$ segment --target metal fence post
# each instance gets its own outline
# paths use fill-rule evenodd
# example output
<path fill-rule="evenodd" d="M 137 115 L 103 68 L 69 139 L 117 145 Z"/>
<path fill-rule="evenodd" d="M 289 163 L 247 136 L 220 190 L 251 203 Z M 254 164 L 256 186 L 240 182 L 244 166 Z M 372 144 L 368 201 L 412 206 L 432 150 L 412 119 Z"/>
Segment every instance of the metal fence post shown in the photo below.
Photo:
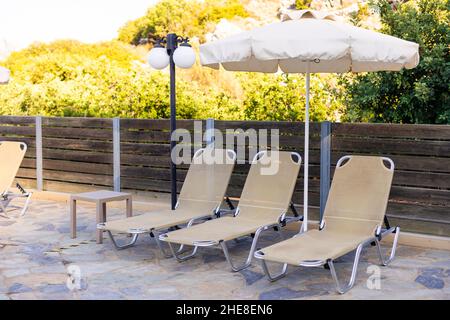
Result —
<path fill-rule="evenodd" d="M 329 191 L 330 187 L 331 156 L 331 124 L 328 120 L 321 123 L 321 134 L 320 157 L 320 219 L 322 220 Z"/>
<path fill-rule="evenodd" d="M 36 159 L 36 186 L 38 191 L 42 191 L 43 189 L 43 164 L 42 141 L 42 117 L 40 116 L 36 116 L 35 119 L 35 137 Z"/>
<path fill-rule="evenodd" d="M 212 147 L 214 147 L 214 119 L 212 118 L 208 118 L 206 121 L 206 146 L 208 146 L 212 144 Z"/>
<path fill-rule="evenodd" d="M 121 155 L 120 150 L 120 118 L 113 118 L 113 175 L 114 191 L 119 192 L 120 192 L 121 188 L 120 175 L 121 177 L 120 168 L 120 159 Z"/>

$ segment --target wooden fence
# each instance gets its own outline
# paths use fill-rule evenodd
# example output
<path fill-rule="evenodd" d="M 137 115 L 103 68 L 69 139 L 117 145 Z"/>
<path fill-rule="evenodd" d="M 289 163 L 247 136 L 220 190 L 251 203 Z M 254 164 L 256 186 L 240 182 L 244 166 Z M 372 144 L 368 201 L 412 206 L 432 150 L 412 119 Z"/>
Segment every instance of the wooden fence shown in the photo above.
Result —
<path fill-rule="evenodd" d="M 27 154 L 18 175 L 19 182 L 31 188 L 41 187 L 45 190 L 72 192 L 104 188 L 105 189 L 170 192 L 169 120 L 164 120 L 22 117 L 0 116 L 0 140 L 13 140 L 26 142 L 28 146 Z M 329 182 L 328 174 L 333 175 L 334 165 L 340 156 L 347 154 L 367 154 L 389 156 L 395 161 L 396 169 L 388 209 L 388 215 L 393 224 L 399 224 L 403 230 L 438 235 L 450 236 L 450 126 L 430 125 L 356 124 L 333 124 L 325 123 L 311 123 L 309 195 L 312 216 L 317 219 L 321 202 L 323 207 Z M 243 131 L 230 134 L 235 136 L 244 134 L 247 129 L 278 129 L 280 136 L 280 149 L 296 151 L 303 155 L 304 124 L 299 122 L 217 121 L 200 121 L 201 128 L 195 126 L 193 120 L 178 120 L 177 127 L 201 134 L 208 125 L 224 132 L 228 129 Z M 247 163 L 236 165 L 227 194 L 232 197 L 239 197 L 249 167 L 247 158 Z M 303 205 L 303 170 L 301 170 L 292 200 L 298 205 Z M 182 185 L 187 169 L 185 164 L 178 167 L 178 190 Z M 255 148 L 249 143 L 246 149 Z"/>

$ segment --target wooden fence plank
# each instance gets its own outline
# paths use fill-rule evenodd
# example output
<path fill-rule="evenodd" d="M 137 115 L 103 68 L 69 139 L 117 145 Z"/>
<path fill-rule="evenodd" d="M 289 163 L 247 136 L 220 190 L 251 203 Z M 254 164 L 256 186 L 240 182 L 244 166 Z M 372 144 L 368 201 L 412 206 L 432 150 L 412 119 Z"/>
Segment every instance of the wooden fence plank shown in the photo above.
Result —
<path fill-rule="evenodd" d="M 398 185 L 409 186 L 422 187 L 426 187 L 434 189 L 450 189 L 450 174 L 438 173 L 420 172 L 404 171 L 400 171 L 396 170 L 394 173 L 393 184 Z"/>
<path fill-rule="evenodd" d="M 448 207 L 442 206 L 431 206 L 414 204 L 400 203 L 390 201 L 388 205 L 387 212 L 389 216 L 398 218 L 414 220 L 419 221 L 434 222 L 438 222 L 446 224 L 450 224 L 449 215 L 449 211 Z"/>
<path fill-rule="evenodd" d="M 68 138 L 90 139 L 103 140 L 112 140 L 112 130 L 108 129 L 84 128 L 79 128 L 59 127 L 61 128 L 49 127 L 43 126 L 42 133 L 43 137 Z"/>
<path fill-rule="evenodd" d="M 50 180 L 66 182 L 72 182 L 77 183 L 97 185 L 108 186 L 113 186 L 113 180 L 112 175 L 107 175 L 91 174 L 76 172 L 57 171 L 49 170 L 44 170 L 44 176 L 45 180 Z"/>
<path fill-rule="evenodd" d="M 112 175 L 112 164 L 100 164 L 98 163 L 94 165 L 92 163 L 61 160 L 46 159 L 43 163 L 43 169 L 48 170 L 52 170 L 70 172 L 88 173 L 104 175 Z"/>
<path fill-rule="evenodd" d="M 42 122 L 43 126 L 52 127 L 59 127 L 82 128 L 102 128 L 107 129 L 112 128 L 112 119 L 106 118 L 100 118 L 78 117 L 43 117 Z"/>
<path fill-rule="evenodd" d="M 48 180 L 44 180 L 44 190 L 54 190 L 59 192 L 72 193 L 86 192 L 90 191 L 101 190 L 108 189 L 106 190 L 110 190 L 113 188 L 106 186 L 101 186 L 89 184 L 74 183 L 57 181 Z"/>
<path fill-rule="evenodd" d="M 64 160 L 84 162 L 95 164 L 93 163 L 108 163 L 106 164 L 112 163 L 113 159 L 112 153 L 104 153 L 94 152 L 75 150 L 61 150 L 55 149 L 43 148 L 43 152 L 44 162 L 47 159 Z"/>
<path fill-rule="evenodd" d="M 422 156 L 398 155 L 384 154 L 389 157 L 394 161 L 396 170 L 405 170 L 414 171 L 450 173 L 450 158 Z M 332 152 L 332 164 L 336 164 L 339 159 L 343 156 L 349 154 L 348 152 Z M 366 155 L 369 153 L 361 153 L 353 152 L 350 154 L 357 155 Z"/>
<path fill-rule="evenodd" d="M 0 124 L 6 124 L 25 125 L 34 125 L 35 123 L 35 117 L 29 116 L 6 116 L 2 115 L 1 117 L 0 115 Z"/>
<path fill-rule="evenodd" d="M 145 179 L 130 177 L 121 177 L 121 188 L 126 189 L 144 190 L 148 191 L 165 192 L 170 192 L 171 188 L 171 182 L 165 180 Z M 177 192 L 180 192 L 182 184 L 181 182 L 177 182 Z"/>
<path fill-rule="evenodd" d="M 123 143 L 125 142 L 121 143 L 121 150 L 122 154 L 136 154 L 163 155 L 165 154 L 168 158 L 170 155 L 170 146 L 167 142 L 167 144 L 160 144 L 138 143 Z"/>
<path fill-rule="evenodd" d="M 121 131 L 121 141 L 126 142 L 133 142 L 139 141 L 152 142 L 169 143 L 170 139 L 170 133 L 168 132 L 156 131 Z"/>
<path fill-rule="evenodd" d="M 276 121 L 227 121 L 215 120 L 215 128 L 225 132 L 226 129 L 241 129 L 245 130 L 249 129 L 253 129 L 257 130 L 262 129 L 279 129 L 281 134 L 286 133 L 290 133 L 296 135 L 304 135 L 304 123 L 298 122 Z M 310 135 L 320 135 L 320 123 L 310 123 Z"/>
<path fill-rule="evenodd" d="M 393 217 L 389 217 L 390 225 L 396 225 L 401 226 L 401 230 L 411 232 L 413 233 L 428 234 L 447 237 L 450 235 L 450 224 L 443 224 L 439 222 L 435 222 L 417 221 L 413 219 L 409 219 Z"/>
<path fill-rule="evenodd" d="M 121 126 L 121 130 L 133 129 L 156 130 L 170 130 L 170 119 L 135 119 L 121 118 L 120 120 Z M 194 121 L 203 121 L 201 120 L 177 120 L 176 125 L 177 123 L 177 128 L 184 128 L 190 130 L 194 130 Z M 203 130 L 204 128 L 204 120 L 203 122 Z"/>
<path fill-rule="evenodd" d="M 34 136 L 35 134 L 35 128 L 31 126 L 9 126 L 4 125 L 0 126 L 0 135 L 12 135 L 19 136 L 17 135 L 30 136 Z"/>
<path fill-rule="evenodd" d="M 356 153 L 361 152 L 375 154 L 423 155 L 439 157 L 450 157 L 450 143 L 446 141 L 402 140 L 383 138 L 385 139 L 367 137 L 366 139 L 343 137 L 338 137 L 332 136 L 332 151 L 345 151 L 351 153 Z"/>
<path fill-rule="evenodd" d="M 422 125 L 400 124 L 378 124 L 360 123 L 356 124 L 344 123 L 332 123 L 332 129 L 333 135 L 355 136 L 397 138 L 440 140 L 450 140 L 450 125 Z"/>
<path fill-rule="evenodd" d="M 104 151 L 105 152 L 112 152 L 113 148 L 113 143 L 108 141 L 90 140 L 75 139 L 65 138 L 43 138 L 43 147 L 51 149 L 63 149 L 82 150 L 100 152 Z"/>
<path fill-rule="evenodd" d="M 450 207 L 450 190 L 440 190 L 424 188 L 410 187 L 396 186 L 392 186 L 390 195 L 390 199 L 400 202 L 408 203 L 412 203 L 434 205 L 440 205 Z"/>

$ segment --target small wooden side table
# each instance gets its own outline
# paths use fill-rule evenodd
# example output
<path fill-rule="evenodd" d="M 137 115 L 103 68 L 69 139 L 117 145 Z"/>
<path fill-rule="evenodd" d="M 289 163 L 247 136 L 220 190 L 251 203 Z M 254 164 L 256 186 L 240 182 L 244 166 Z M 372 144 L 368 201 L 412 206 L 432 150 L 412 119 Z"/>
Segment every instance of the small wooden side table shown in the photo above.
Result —
<path fill-rule="evenodd" d="M 92 202 L 96 204 L 96 220 L 97 224 L 99 223 L 106 222 L 106 203 L 108 202 L 126 200 L 126 216 L 131 218 L 132 214 L 132 196 L 128 193 L 116 192 L 105 190 L 73 194 L 70 197 L 70 212 L 71 234 L 71 238 L 76 238 L 76 202 L 81 201 Z M 103 230 L 97 230 L 96 239 L 98 243 L 102 243 L 103 237 Z"/>

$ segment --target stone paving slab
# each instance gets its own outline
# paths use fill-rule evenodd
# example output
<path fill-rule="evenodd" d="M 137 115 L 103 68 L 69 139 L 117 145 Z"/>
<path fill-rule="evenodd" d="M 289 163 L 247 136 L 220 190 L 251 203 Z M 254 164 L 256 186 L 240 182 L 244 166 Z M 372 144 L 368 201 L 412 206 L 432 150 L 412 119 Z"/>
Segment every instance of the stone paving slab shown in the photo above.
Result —
<path fill-rule="evenodd" d="M 153 240 L 147 236 L 142 236 L 134 247 L 119 252 L 106 237 L 103 244 L 95 244 L 95 211 L 92 205 L 80 203 L 78 207 L 78 239 L 70 239 L 68 206 L 64 203 L 39 200 L 34 200 L 25 216 L 18 219 L 0 219 L 0 300 L 9 299 L 228 299 L 450 299 L 450 251 L 435 250 L 403 246 L 399 246 L 396 258 L 389 267 L 379 267 L 375 248 L 369 246 L 363 252 L 355 287 L 345 295 L 337 295 L 329 271 L 322 268 L 290 268 L 288 276 L 274 283 L 269 282 L 264 276 L 261 267 L 257 261 L 249 268 L 237 273 L 231 272 L 220 249 L 201 248 L 197 257 L 182 263 L 169 259 L 162 258 Z M 234 258 L 243 260 L 251 242 L 249 238 L 230 245 L 230 251 Z M 349 277 L 352 263 L 352 253 L 340 259 L 336 266 L 341 277 Z M 380 289 L 368 289 L 367 282 L 373 269 L 380 274 Z M 280 240 L 276 232 L 267 232 L 261 239 L 261 247 Z M 117 207 L 108 210 L 108 218 L 114 219 L 124 216 L 125 208 Z M 74 283 L 70 282 L 69 274 L 73 274 Z M 144 213 L 138 209 L 135 214 Z M 293 234 L 285 233 L 286 237 Z M 153 209 L 151 204 L 147 209 Z"/>

